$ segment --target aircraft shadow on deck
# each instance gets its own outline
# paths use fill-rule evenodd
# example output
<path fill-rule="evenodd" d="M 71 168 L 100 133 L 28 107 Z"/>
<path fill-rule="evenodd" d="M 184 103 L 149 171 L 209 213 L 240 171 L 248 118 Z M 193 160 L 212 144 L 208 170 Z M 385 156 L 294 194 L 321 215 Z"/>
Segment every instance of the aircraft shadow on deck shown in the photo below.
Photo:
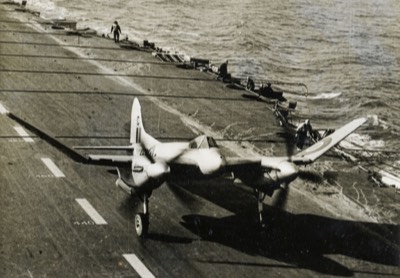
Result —
<path fill-rule="evenodd" d="M 241 188 L 232 185 L 231 181 L 220 179 L 216 181 L 204 181 L 198 184 L 181 184 L 186 190 L 234 213 L 232 216 L 218 218 L 194 213 L 182 216 L 181 225 L 204 240 L 219 243 L 247 254 L 261 256 L 293 265 L 293 267 L 308 269 L 325 274 L 344 276 L 352 276 L 357 272 L 327 257 L 327 255 L 342 255 L 356 259 L 391 266 L 400 266 L 400 230 L 398 225 L 370 223 L 336 219 L 310 214 L 292 214 L 277 208 L 265 205 L 264 216 L 267 226 L 263 231 L 256 223 L 257 216 L 256 201 L 250 194 Z M 215 261 L 203 261 L 208 263 L 233 264 L 241 265 L 241 262 Z M 372 273 L 368 274 L 394 275 L 390 273 Z M 280 265 L 286 268 L 292 266 Z M 267 264 L 262 267 L 272 266 Z M 243 262 L 246 266 L 249 262 Z"/>
<path fill-rule="evenodd" d="M 146 240 L 151 240 L 175 244 L 189 244 L 196 241 L 199 236 L 203 240 L 221 244 L 253 256 L 261 256 L 278 261 L 285 264 L 265 264 L 246 262 L 219 260 L 203 260 L 202 263 L 245 265 L 263 267 L 294 268 L 302 268 L 325 274 L 341 276 L 352 276 L 357 272 L 363 271 L 352 270 L 328 257 L 328 255 L 342 255 L 356 259 L 391 266 L 400 266 L 400 230 L 398 225 L 370 223 L 336 219 L 312 214 L 294 214 L 270 206 L 264 205 L 264 218 L 268 227 L 261 230 L 257 224 L 257 214 L 256 201 L 250 192 L 232 184 L 232 180 L 220 178 L 213 180 L 175 183 L 169 187 L 179 196 L 178 202 L 187 202 L 188 207 L 192 214 L 175 216 L 182 218 L 181 225 L 196 236 L 192 238 L 184 237 L 177 235 L 161 234 L 151 230 Z M 198 208 L 204 207 L 193 195 L 200 197 L 234 213 L 234 215 L 221 218 L 197 214 Z M 128 196 L 119 206 L 119 211 L 124 218 L 133 220 L 133 211 L 137 211 L 141 205 L 140 201 L 135 197 Z M 370 272 L 370 274 L 393 276 L 393 273 Z"/>

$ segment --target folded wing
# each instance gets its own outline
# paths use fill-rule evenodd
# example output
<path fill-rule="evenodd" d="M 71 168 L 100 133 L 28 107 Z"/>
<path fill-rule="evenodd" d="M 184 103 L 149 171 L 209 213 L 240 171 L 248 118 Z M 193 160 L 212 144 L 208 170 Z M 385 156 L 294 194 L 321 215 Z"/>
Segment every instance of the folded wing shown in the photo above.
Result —
<path fill-rule="evenodd" d="M 313 145 L 301 152 L 291 157 L 291 161 L 299 165 L 304 165 L 309 164 L 313 162 L 340 142 L 362 125 L 367 121 L 367 118 L 359 118 L 352 121 L 344 126 L 340 128 L 330 135 L 319 141 Z"/>

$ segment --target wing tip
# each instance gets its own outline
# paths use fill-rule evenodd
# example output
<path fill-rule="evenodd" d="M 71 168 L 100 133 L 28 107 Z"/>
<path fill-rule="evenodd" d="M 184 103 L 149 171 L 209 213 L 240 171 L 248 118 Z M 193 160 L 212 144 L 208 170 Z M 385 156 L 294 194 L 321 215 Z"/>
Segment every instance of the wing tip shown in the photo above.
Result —
<path fill-rule="evenodd" d="M 361 117 L 356 119 L 355 118 L 354 122 L 359 122 L 360 126 L 361 125 L 367 122 L 368 121 L 368 117 Z"/>
<path fill-rule="evenodd" d="M 137 97 L 135 97 L 133 103 L 133 107 L 139 107 L 140 109 L 140 103 Z"/>

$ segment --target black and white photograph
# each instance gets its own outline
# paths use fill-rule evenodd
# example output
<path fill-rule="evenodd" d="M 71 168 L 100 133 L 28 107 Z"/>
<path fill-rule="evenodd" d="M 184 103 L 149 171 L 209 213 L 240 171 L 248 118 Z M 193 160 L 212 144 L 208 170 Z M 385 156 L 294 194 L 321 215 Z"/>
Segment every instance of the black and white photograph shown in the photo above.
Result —
<path fill-rule="evenodd" d="M 115 0 L 0 0 L 0 278 L 68 277 L 142 277 L 400 277 L 400 2 L 395 0 Z"/>

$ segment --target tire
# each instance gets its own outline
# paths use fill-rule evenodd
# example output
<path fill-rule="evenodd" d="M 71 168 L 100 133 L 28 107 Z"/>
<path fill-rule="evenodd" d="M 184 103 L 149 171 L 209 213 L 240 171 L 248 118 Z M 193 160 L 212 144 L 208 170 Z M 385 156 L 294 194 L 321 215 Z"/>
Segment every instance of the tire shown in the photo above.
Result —
<path fill-rule="evenodd" d="M 138 236 L 143 238 L 144 237 L 148 234 L 149 221 L 147 216 L 145 214 L 141 213 L 135 215 L 135 230 Z"/>

